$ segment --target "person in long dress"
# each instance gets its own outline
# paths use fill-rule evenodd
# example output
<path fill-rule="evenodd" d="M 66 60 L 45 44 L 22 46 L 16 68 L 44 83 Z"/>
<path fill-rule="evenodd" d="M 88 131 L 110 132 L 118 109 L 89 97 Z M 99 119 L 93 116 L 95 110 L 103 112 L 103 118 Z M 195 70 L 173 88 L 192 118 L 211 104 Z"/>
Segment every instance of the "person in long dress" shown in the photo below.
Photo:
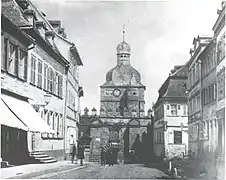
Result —
<path fill-rule="evenodd" d="M 71 135 L 70 142 L 69 141 L 70 145 L 70 150 L 71 160 L 72 164 L 74 162 L 74 158 L 76 154 L 76 148 L 75 141 L 73 135 Z"/>
<path fill-rule="evenodd" d="M 81 145 L 79 145 L 78 150 L 78 159 L 80 159 L 80 165 L 83 166 L 84 152 L 84 147 Z"/>

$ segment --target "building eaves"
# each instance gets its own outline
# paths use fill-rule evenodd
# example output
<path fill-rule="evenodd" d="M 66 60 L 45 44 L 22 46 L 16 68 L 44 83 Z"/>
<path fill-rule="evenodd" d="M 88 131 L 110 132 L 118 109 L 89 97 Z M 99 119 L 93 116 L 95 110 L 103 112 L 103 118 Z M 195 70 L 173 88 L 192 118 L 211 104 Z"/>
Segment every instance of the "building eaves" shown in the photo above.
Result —
<path fill-rule="evenodd" d="M 219 10 L 221 11 L 212 29 L 214 31 L 216 31 L 217 27 L 221 20 L 225 15 L 225 6 L 221 9 L 223 10 Z"/>
<path fill-rule="evenodd" d="M 56 50 L 47 39 L 43 39 L 39 32 L 35 29 L 32 27 L 21 27 L 21 29 L 22 29 L 28 34 L 35 39 L 36 43 L 39 42 L 40 42 L 44 45 L 45 43 L 46 49 L 45 48 L 46 52 L 48 47 L 48 49 L 49 53 L 55 57 L 57 57 L 61 59 L 63 63 L 67 65 L 68 66 L 70 62 L 69 62 L 61 55 L 62 54 L 56 51 Z"/>
<path fill-rule="evenodd" d="M 42 18 L 51 30 L 54 31 L 55 35 L 66 42 L 73 46 L 75 44 L 71 42 L 67 39 L 63 37 L 56 32 L 55 33 L 54 29 L 51 24 L 46 18 L 41 11 L 39 11 L 37 7 L 30 1 L 30 5 L 35 9 L 40 16 L 41 18 L 42 16 Z"/>
<path fill-rule="evenodd" d="M 30 44 L 33 44 L 31 43 L 35 44 L 35 40 L 30 36 L 22 30 L 11 21 L 3 15 L 1 16 L 2 20 L 1 22 L 3 30 L 4 28 L 4 22 L 5 22 L 9 23 L 12 28 L 21 33 L 21 36 L 27 39 Z"/>
<path fill-rule="evenodd" d="M 83 66 L 83 63 L 80 56 L 78 51 L 75 45 L 74 44 L 71 48 L 70 46 L 70 51 L 71 53 L 74 57 L 76 61 L 79 66 Z"/>

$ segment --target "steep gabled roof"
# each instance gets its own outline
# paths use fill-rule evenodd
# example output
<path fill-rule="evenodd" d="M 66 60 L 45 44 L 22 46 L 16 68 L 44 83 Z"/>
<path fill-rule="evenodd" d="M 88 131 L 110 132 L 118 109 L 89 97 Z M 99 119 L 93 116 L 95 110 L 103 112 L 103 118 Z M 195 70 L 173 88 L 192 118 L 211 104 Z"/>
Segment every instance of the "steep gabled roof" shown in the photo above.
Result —
<path fill-rule="evenodd" d="M 1 1 L 1 5 L 2 15 L 4 16 L 8 19 L 15 25 L 19 27 L 22 26 L 28 26 L 30 25 L 27 19 L 24 17 L 22 12 L 20 8 L 14 0 L 3 0 Z"/>
<path fill-rule="evenodd" d="M 186 89 L 187 79 L 188 71 L 187 62 L 185 65 L 181 66 L 175 66 L 173 70 L 170 72 L 173 72 L 174 73 L 168 76 L 168 77 L 159 90 L 159 94 L 156 104 L 155 102 L 155 106 L 159 103 L 162 98 L 173 97 L 178 98 L 182 97 L 186 97 L 185 93 Z"/>

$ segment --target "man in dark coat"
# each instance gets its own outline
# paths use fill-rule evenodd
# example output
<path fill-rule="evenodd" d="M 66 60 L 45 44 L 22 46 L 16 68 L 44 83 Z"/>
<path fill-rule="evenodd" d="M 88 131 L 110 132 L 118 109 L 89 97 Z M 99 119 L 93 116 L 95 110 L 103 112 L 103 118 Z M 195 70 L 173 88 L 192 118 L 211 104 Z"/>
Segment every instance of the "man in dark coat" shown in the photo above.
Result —
<path fill-rule="evenodd" d="M 81 145 L 79 145 L 78 150 L 78 159 L 80 159 L 80 165 L 83 166 L 84 152 L 84 147 Z"/>
<path fill-rule="evenodd" d="M 104 165 L 105 167 L 106 161 L 106 156 L 104 151 L 103 150 L 102 148 L 101 150 L 101 154 L 100 152 L 101 160 L 101 165 Z"/>

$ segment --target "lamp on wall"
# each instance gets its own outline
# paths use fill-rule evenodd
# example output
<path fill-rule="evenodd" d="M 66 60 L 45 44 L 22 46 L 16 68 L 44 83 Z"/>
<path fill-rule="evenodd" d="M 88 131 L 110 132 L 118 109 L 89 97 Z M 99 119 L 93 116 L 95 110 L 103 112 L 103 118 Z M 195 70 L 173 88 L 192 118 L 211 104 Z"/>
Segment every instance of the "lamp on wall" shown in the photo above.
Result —
<path fill-rule="evenodd" d="M 32 104 L 33 108 L 38 112 L 40 108 L 40 107 L 44 107 L 48 105 L 50 102 L 52 97 L 51 94 L 47 93 L 44 95 L 44 104 Z"/>

